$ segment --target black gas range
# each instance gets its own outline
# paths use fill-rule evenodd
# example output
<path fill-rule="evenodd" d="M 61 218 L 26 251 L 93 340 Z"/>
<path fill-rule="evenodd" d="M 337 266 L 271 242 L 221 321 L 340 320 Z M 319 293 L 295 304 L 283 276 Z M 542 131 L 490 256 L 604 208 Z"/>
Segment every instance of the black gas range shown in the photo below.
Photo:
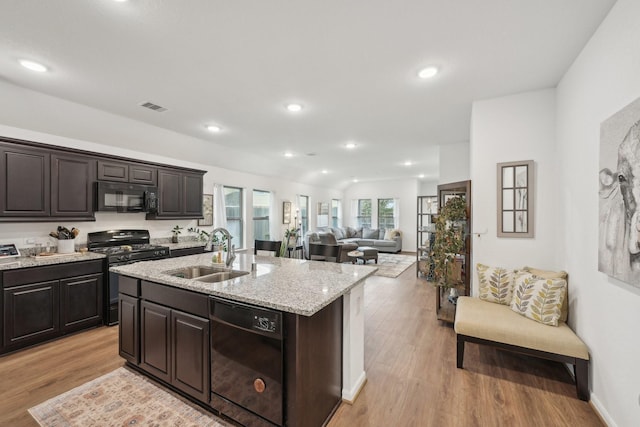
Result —
<path fill-rule="evenodd" d="M 140 261 L 167 258 L 170 254 L 169 247 L 150 244 L 150 235 L 148 230 L 110 230 L 98 232 L 88 233 L 88 249 L 93 252 L 106 254 L 109 267 L 114 266 L 128 264 Z M 104 323 L 108 325 L 114 325 L 118 323 L 118 275 L 110 272 L 106 281 L 104 296 Z"/>

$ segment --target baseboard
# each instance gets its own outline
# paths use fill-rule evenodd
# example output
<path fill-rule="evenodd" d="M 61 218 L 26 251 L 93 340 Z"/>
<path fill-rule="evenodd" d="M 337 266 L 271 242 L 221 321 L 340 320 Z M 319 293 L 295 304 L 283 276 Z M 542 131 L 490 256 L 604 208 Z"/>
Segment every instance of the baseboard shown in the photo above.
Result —
<path fill-rule="evenodd" d="M 617 426 L 604 407 L 594 394 L 590 391 L 590 397 L 589 404 L 595 413 L 600 419 L 603 423 L 609 427 L 617 427 Z M 575 379 L 573 365 L 565 363 L 564 365 L 570 375 L 575 383 Z"/>
<path fill-rule="evenodd" d="M 367 380 L 365 372 L 363 371 L 354 385 L 350 390 L 342 389 L 342 401 L 349 404 L 353 404 L 354 403 Z"/>
<path fill-rule="evenodd" d="M 602 404 L 594 393 L 591 393 L 590 398 L 590 405 L 603 423 L 609 427 L 617 427 L 617 425 L 608 413 L 606 409 Z"/>

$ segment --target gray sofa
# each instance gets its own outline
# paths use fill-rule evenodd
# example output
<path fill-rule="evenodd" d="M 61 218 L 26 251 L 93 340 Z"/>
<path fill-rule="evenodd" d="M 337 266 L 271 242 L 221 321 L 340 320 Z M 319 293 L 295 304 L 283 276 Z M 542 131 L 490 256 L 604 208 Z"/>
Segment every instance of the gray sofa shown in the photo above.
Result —
<path fill-rule="evenodd" d="M 310 240 L 317 243 L 332 244 L 336 243 L 346 245 L 343 249 L 343 253 L 348 249 L 349 251 L 362 246 L 366 246 L 376 248 L 379 252 L 396 253 L 402 251 L 402 233 L 398 230 L 371 229 L 365 228 L 356 229 L 351 227 L 342 228 L 326 227 L 320 227 L 314 232 L 308 232 L 304 237 L 305 254 L 308 253 L 308 244 Z"/>

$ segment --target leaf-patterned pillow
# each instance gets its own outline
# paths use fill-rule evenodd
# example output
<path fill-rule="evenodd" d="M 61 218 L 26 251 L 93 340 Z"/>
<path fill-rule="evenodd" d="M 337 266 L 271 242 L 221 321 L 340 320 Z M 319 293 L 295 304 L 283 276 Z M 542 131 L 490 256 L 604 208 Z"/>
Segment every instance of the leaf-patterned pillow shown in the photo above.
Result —
<path fill-rule="evenodd" d="M 509 270 L 499 267 L 492 267 L 478 263 L 476 266 L 479 280 L 479 298 L 486 301 L 505 305 L 509 305 L 512 299 L 513 283 L 513 270 Z"/>
<path fill-rule="evenodd" d="M 515 275 L 515 284 L 513 296 L 511 303 L 511 309 L 517 313 L 546 325 L 557 326 L 561 313 L 561 309 L 566 290 L 567 282 L 563 279 L 546 279 L 524 272 L 520 272 Z"/>

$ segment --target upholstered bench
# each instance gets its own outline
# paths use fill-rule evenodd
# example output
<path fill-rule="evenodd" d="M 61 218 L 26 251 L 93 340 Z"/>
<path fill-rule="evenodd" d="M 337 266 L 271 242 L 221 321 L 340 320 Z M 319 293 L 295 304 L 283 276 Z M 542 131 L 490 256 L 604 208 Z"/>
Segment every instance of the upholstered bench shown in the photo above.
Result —
<path fill-rule="evenodd" d="M 589 355 L 587 347 L 584 343 L 569 327 L 562 318 L 557 322 L 557 326 L 551 326 L 528 318 L 514 311 L 511 306 L 483 300 L 478 298 L 460 296 L 457 303 L 454 327 L 457 338 L 457 368 L 463 368 L 463 363 L 465 343 L 469 342 L 493 346 L 498 348 L 573 365 L 578 399 L 589 401 L 588 379 Z"/>

